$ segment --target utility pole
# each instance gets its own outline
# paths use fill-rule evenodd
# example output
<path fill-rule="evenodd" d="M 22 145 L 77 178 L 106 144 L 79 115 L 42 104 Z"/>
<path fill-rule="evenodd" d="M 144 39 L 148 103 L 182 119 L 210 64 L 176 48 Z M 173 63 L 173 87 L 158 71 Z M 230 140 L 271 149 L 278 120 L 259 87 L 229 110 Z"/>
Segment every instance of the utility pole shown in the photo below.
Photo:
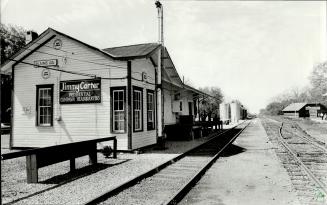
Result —
<path fill-rule="evenodd" d="M 163 135 L 164 117 L 164 111 L 163 106 L 164 108 L 163 102 L 164 102 L 163 98 L 162 83 L 162 70 L 164 67 L 163 59 L 164 53 L 164 48 L 163 27 L 163 9 L 162 5 L 159 0 L 155 2 L 156 7 L 158 11 L 158 36 L 160 47 L 160 49 L 158 55 L 157 76 L 156 94 L 157 98 L 157 137 L 162 139 Z"/>

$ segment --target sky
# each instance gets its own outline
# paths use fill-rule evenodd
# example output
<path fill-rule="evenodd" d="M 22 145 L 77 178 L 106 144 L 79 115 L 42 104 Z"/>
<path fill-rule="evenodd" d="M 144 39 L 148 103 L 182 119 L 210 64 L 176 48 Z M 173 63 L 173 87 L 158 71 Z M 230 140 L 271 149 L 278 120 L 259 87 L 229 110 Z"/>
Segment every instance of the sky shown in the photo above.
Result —
<path fill-rule="evenodd" d="M 327 60 L 327 27 L 326 14 L 327 8 L 326 1 L 195 1 L 162 0 L 164 11 L 164 43 L 168 50 L 178 72 L 189 83 L 195 88 L 211 86 L 222 88 L 226 100 L 237 99 L 254 114 L 267 105 L 273 97 L 291 88 L 309 86 L 308 78 L 315 64 Z M 110 47 L 142 43 L 158 42 L 158 20 L 154 0 L 9 0 L 1 0 L 1 23 L 18 25 L 41 33 L 49 27 L 53 28 L 100 49 Z"/>

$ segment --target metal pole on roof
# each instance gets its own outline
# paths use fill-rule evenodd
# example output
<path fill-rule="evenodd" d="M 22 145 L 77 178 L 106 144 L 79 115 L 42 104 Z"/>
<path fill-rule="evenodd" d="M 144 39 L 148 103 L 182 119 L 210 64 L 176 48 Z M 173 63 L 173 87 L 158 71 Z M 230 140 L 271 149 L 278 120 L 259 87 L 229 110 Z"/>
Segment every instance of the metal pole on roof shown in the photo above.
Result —
<path fill-rule="evenodd" d="M 162 70 L 164 66 L 163 60 L 164 50 L 163 28 L 163 9 L 162 5 L 159 0 L 155 2 L 156 7 L 158 11 L 158 25 L 159 43 L 161 46 L 158 55 L 157 79 L 156 91 L 157 97 L 157 137 L 163 137 L 164 116 L 164 108 L 163 104 L 164 100 L 163 101 L 162 85 L 162 81 L 161 83 L 162 77 Z"/>

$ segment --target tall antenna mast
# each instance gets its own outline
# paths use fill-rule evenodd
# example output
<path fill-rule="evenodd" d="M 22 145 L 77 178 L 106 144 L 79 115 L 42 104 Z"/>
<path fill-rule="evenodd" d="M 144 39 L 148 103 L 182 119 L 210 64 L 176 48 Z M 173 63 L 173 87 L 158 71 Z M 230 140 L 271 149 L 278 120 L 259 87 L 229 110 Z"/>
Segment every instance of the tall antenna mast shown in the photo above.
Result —
<path fill-rule="evenodd" d="M 163 47 L 164 42 L 163 27 L 163 9 L 162 5 L 159 0 L 157 0 L 155 3 L 156 7 L 158 11 L 158 39 L 159 45 L 160 43 Z"/>
<path fill-rule="evenodd" d="M 162 71 L 164 68 L 164 64 L 163 60 L 165 50 L 164 48 L 163 27 L 163 7 L 159 0 L 155 2 L 156 7 L 158 11 L 158 42 L 160 45 L 160 47 L 158 55 L 158 60 L 157 73 L 156 71 L 157 77 L 156 76 L 157 82 L 156 87 L 157 107 L 157 133 L 158 141 L 160 137 L 160 139 L 163 140 L 164 114 L 164 103 L 163 105 L 164 100 L 164 96 L 162 90 Z"/>

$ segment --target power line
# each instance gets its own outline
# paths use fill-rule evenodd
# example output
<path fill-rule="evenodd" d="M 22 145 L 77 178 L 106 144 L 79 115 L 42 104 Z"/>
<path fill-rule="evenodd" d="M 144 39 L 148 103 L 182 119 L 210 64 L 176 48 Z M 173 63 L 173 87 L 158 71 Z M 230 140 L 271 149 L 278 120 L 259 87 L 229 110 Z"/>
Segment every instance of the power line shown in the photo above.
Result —
<path fill-rule="evenodd" d="M 141 82 L 147 83 L 148 84 L 155 85 L 155 83 L 148 82 L 134 78 L 132 77 L 131 79 Z"/>
<path fill-rule="evenodd" d="M 23 63 L 21 64 L 31 65 L 35 67 L 39 67 L 44 68 L 51 70 L 62 72 L 63 72 L 76 75 L 80 75 L 90 77 L 96 78 L 96 75 L 83 73 L 73 72 L 74 71 L 61 70 L 57 69 L 47 66 L 36 65 L 31 63 L 17 60 L 13 59 L 7 59 L 15 62 Z"/>
<path fill-rule="evenodd" d="M 100 63 L 92 61 L 79 59 L 71 57 L 59 55 L 45 52 L 35 50 L 23 47 L 22 49 L 27 50 L 44 54 L 52 56 L 59 57 L 63 58 L 70 59 L 82 62 L 85 62 L 93 64 L 107 66 L 111 67 L 110 69 L 127 69 L 127 67 L 120 66 L 108 64 Z M 50 46 L 44 45 L 43 46 L 56 50 L 58 50 Z M 76 55 L 75 54 L 74 52 L 65 51 L 61 50 L 64 52 L 71 53 L 72 55 Z M 20 38 L 20 37 L 10 34 L 8 35 L 15 36 L 16 38 Z M 33 42 L 36 44 L 41 45 L 41 43 Z M 2 31 L 1 33 L 3 33 Z"/>
<path fill-rule="evenodd" d="M 20 61 L 12 59 L 7 59 L 9 60 L 17 62 L 28 65 L 33 65 L 31 66 L 45 68 L 47 69 L 56 71 L 61 72 L 77 75 L 85 76 L 95 78 L 97 78 L 98 77 L 94 74 L 90 74 L 77 72 L 65 70 L 61 70 L 57 69 L 47 66 L 36 65 L 28 62 Z M 99 78 L 106 80 L 120 80 L 127 79 L 127 77 L 112 78 L 100 77 Z"/>
<path fill-rule="evenodd" d="M 33 51 L 35 52 L 36 52 L 52 56 L 64 58 L 75 60 L 77 61 L 89 63 L 99 65 L 113 67 L 110 69 L 118 69 L 116 68 L 123 69 L 128 69 L 125 67 L 119 66 L 107 64 L 92 62 L 94 61 L 83 60 L 79 59 L 66 56 L 63 56 L 55 54 L 39 51 Z M 27 48 L 21 48 L 23 49 L 32 51 L 34 50 Z"/>

